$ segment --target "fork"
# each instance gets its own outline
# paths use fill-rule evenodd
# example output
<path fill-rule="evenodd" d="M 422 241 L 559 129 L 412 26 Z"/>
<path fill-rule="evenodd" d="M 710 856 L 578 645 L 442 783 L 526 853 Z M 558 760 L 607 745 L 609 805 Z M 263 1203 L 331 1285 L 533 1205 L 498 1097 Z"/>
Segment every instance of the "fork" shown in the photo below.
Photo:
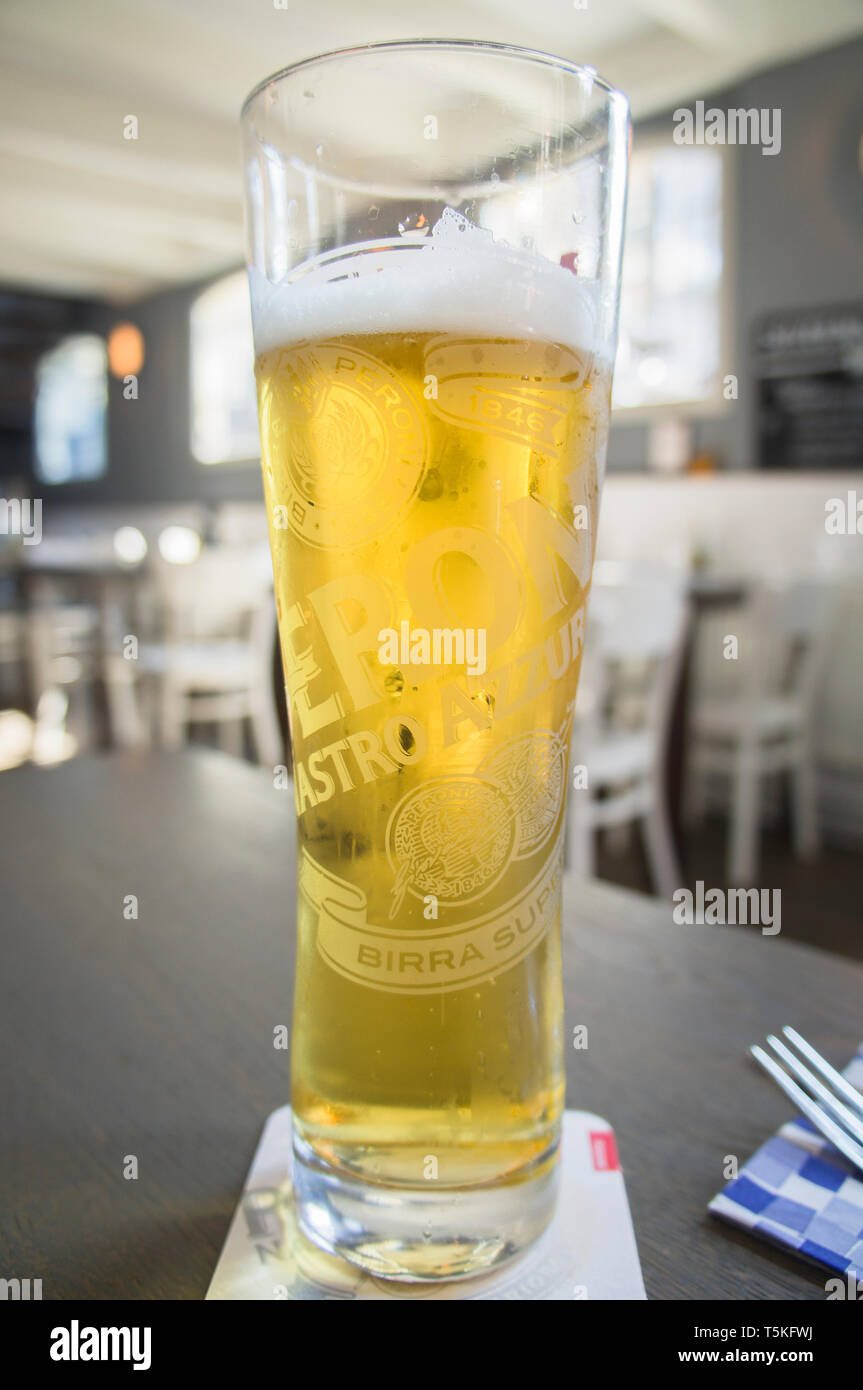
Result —
<path fill-rule="evenodd" d="M 786 1026 L 781 1031 L 812 1067 L 807 1066 L 775 1034 L 768 1035 L 767 1042 L 789 1070 L 780 1067 L 774 1058 L 757 1045 L 750 1047 L 750 1053 L 818 1130 L 859 1169 L 863 1172 L 863 1094 L 838 1072 L 793 1028 Z"/>

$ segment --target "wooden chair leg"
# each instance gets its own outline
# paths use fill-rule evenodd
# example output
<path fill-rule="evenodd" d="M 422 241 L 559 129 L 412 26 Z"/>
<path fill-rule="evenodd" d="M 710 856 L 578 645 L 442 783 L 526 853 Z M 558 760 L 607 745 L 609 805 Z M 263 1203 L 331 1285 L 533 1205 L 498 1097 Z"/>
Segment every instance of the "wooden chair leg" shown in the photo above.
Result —
<path fill-rule="evenodd" d="M 674 892 L 683 886 L 680 869 L 677 858 L 671 826 L 663 800 L 659 797 L 642 819 L 645 846 L 655 891 L 663 899 L 671 902 Z"/>
<path fill-rule="evenodd" d="M 729 843 L 727 870 L 729 883 L 752 887 L 757 873 L 759 854 L 761 772 L 756 748 L 748 743 L 737 752 L 734 771 L 730 812 Z"/>
<path fill-rule="evenodd" d="M 691 747 L 683 786 L 683 813 L 684 823 L 695 826 L 701 825 L 705 819 L 707 807 L 707 775 L 698 767 L 695 750 Z"/>
<path fill-rule="evenodd" d="M 591 822 L 589 792 L 586 788 L 571 790 L 569 798 L 567 833 L 567 868 L 575 877 L 588 878 L 595 876 L 595 832 Z"/>
<path fill-rule="evenodd" d="M 185 722 L 185 703 L 181 693 L 170 680 L 165 679 L 162 683 L 159 695 L 159 713 L 160 739 L 162 746 L 168 749 L 177 749 L 182 745 Z"/>
<path fill-rule="evenodd" d="M 125 661 L 122 657 L 113 656 L 105 661 L 103 670 L 108 709 L 109 729 L 112 746 L 118 748 L 130 748 L 146 746 L 148 739 L 148 732 L 140 701 L 138 685 L 134 670 L 135 663 Z"/>
<path fill-rule="evenodd" d="M 273 768 L 285 762 L 286 754 L 275 706 L 271 692 L 256 692 L 252 705 L 250 718 L 253 742 L 258 761 L 262 766 Z"/>
<path fill-rule="evenodd" d="M 811 750 L 807 750 L 798 764 L 791 769 L 791 807 L 794 851 L 799 858 L 812 858 L 818 853 L 820 839 L 818 821 L 817 794 L 817 779 L 814 759 Z"/>
<path fill-rule="evenodd" d="M 243 719 L 230 718 L 221 720 L 218 725 L 218 739 L 220 749 L 230 755 L 240 759 L 243 755 L 243 741 L 244 723 Z"/>

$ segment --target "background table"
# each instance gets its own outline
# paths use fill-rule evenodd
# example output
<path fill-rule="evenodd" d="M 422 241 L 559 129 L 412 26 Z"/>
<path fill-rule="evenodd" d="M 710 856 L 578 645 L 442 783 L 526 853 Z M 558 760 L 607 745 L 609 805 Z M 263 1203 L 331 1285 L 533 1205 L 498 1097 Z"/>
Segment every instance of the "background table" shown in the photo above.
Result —
<path fill-rule="evenodd" d="M 273 1048 L 273 1027 L 289 1023 L 295 889 L 292 794 L 274 789 L 269 775 L 216 753 L 86 758 L 56 769 L 20 769 L 0 776 L 0 872 L 4 961 L 0 991 L 0 1046 L 4 1058 L 0 1155 L 0 1277 L 42 1278 L 44 1298 L 201 1298 L 206 1289 L 265 1116 L 288 1098 L 288 1054 Z M 589 1049 L 567 1051 L 568 1103 L 603 1115 L 616 1129 L 649 1297 L 657 1298 L 823 1298 L 826 1274 L 712 1220 L 704 1207 L 721 1185 L 725 1155 L 744 1159 L 789 1115 L 786 1099 L 745 1058 L 747 1044 L 790 1021 L 837 1062 L 851 1056 L 862 1033 L 863 967 L 747 928 L 675 927 L 666 906 L 609 887 L 569 883 L 566 895 L 566 1029 L 588 1025 Z M 138 897 L 138 920 L 123 918 L 127 895 Z M 123 1178 L 127 1155 L 138 1158 L 138 1180 Z"/>

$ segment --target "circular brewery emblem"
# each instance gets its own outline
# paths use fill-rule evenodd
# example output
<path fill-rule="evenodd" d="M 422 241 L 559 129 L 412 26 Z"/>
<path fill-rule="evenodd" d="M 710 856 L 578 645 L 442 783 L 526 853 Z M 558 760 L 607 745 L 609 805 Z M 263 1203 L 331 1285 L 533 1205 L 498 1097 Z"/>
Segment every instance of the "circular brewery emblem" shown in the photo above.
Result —
<path fill-rule="evenodd" d="M 436 779 L 408 793 L 395 807 L 388 827 L 387 848 L 395 876 L 394 893 L 399 897 L 409 888 L 417 897 L 432 893 L 443 903 L 465 902 L 485 891 L 502 875 L 513 855 L 516 828 L 510 803 L 500 786 L 489 779 L 465 776 Z"/>
<path fill-rule="evenodd" d="M 565 787 L 565 749 L 561 740 L 550 731 L 538 731 L 518 736 L 508 741 L 482 764 L 482 772 L 503 787 L 515 813 L 517 824 L 515 858 L 525 858 L 540 849 L 550 837 L 558 820 Z"/>
<path fill-rule="evenodd" d="M 323 343 L 284 350 L 279 356 L 274 387 L 274 429 L 284 460 L 280 501 L 286 507 L 288 526 L 305 541 L 319 547 L 356 548 L 387 532 L 406 511 L 421 484 L 427 460 L 426 430 L 419 409 L 400 377 L 380 360 L 347 344 Z"/>

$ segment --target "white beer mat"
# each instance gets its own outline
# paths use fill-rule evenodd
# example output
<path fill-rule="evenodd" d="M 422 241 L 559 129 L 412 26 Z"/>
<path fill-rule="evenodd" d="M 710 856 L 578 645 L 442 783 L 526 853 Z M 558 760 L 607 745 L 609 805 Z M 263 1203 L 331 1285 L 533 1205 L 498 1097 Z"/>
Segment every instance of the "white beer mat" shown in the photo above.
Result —
<path fill-rule="evenodd" d="M 646 1298 L 623 1176 L 620 1170 L 614 1133 L 603 1119 L 587 1112 L 567 1110 L 564 1116 L 560 1194 L 554 1220 L 538 1241 L 523 1254 L 497 1271 L 460 1282 L 418 1285 L 381 1280 L 315 1248 L 299 1234 L 295 1221 L 290 1184 L 290 1106 L 273 1111 L 267 1121 L 206 1297 L 212 1300 L 375 1300 L 398 1299 L 447 1300 L 642 1300 Z"/>

